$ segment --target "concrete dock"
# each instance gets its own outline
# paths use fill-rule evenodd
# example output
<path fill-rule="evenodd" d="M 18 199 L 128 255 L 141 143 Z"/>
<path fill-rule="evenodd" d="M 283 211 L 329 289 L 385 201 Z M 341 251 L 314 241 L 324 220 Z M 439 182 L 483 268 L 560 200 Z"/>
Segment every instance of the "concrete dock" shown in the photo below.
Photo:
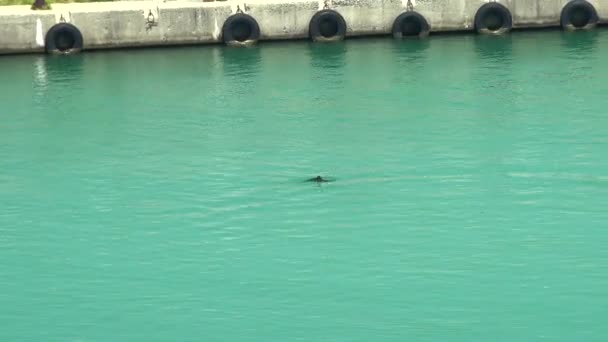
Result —
<path fill-rule="evenodd" d="M 526 28 L 553 27 L 569 30 L 588 30 L 608 22 L 608 0 L 507 0 L 495 1 L 473 0 L 304 0 L 194 1 L 143 1 L 52 4 L 51 10 L 32 10 L 30 6 L 0 6 L 0 54 L 35 53 L 51 53 L 64 54 L 77 53 L 84 50 L 132 47 L 225 43 L 234 46 L 245 46 L 268 40 L 310 39 L 314 41 L 334 41 L 356 36 L 385 35 L 399 39 L 411 37 L 420 38 L 434 32 L 455 31 L 468 31 L 479 34 L 508 34 L 511 29 Z"/>

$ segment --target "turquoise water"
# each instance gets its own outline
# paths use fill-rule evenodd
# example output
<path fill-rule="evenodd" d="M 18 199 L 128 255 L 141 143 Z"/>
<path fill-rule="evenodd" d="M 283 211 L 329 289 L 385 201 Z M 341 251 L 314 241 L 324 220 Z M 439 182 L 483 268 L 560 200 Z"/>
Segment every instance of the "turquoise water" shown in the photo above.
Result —
<path fill-rule="evenodd" d="M 30 56 L 0 57 L 0 341 L 555 341 L 603 341 L 608 334 L 608 252 L 607 246 L 608 148 L 608 31 L 574 34 L 555 32 L 515 33 L 507 37 L 439 36 L 424 41 L 354 40 L 338 44 L 278 43 L 245 50 L 215 47 L 99 52 L 66 58 Z M 320 186 L 302 181 L 320 174 L 337 180 Z"/>

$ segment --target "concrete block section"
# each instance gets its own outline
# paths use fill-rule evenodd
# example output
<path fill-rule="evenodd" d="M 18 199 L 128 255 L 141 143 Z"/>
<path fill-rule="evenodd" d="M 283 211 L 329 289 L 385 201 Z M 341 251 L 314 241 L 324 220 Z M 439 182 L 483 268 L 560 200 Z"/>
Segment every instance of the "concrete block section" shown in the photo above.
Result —
<path fill-rule="evenodd" d="M 247 13 L 256 19 L 260 27 L 261 39 L 265 40 L 284 39 L 304 39 L 309 37 L 309 24 L 311 19 L 318 9 L 319 5 L 318 1 L 309 1 L 269 2 L 262 3 L 260 2 L 247 4 Z"/>
<path fill-rule="evenodd" d="M 232 14 L 230 6 L 212 7 L 207 6 L 189 7 L 173 7 L 167 6 L 159 8 L 159 19 L 157 28 L 160 32 L 162 44 L 178 44 L 217 43 L 221 42 L 223 22 Z"/>
<path fill-rule="evenodd" d="M 84 49 L 114 47 L 122 47 L 158 44 L 161 40 L 161 36 L 158 30 L 148 30 L 146 21 L 143 10 L 132 9 L 128 10 L 103 12 L 76 12 L 72 13 L 70 23 L 74 25 L 82 32 L 84 44 Z"/>
<path fill-rule="evenodd" d="M 17 9 L 12 9 L 4 15 L 0 16 L 0 54 L 44 52 L 44 40 L 46 31 L 55 23 L 55 18 L 53 14 L 49 13 L 40 13 L 27 10 L 23 11 L 21 6 Z"/>
<path fill-rule="evenodd" d="M 370 35 L 389 34 L 392 30 L 392 26 L 394 21 L 406 8 L 402 0 L 361 0 L 357 1 L 347 0 L 333 0 L 330 7 L 340 13 L 344 18 L 347 24 L 347 36 L 359 36 Z"/>
<path fill-rule="evenodd" d="M 230 5 L 224 5 L 197 3 L 175 3 L 159 4 L 142 1 L 125 8 L 102 11 L 98 9 L 76 11 L 71 13 L 71 23 L 78 27 L 83 35 L 85 49 L 100 48 L 148 46 L 183 44 L 212 43 L 220 42 L 222 24 L 231 13 Z"/>
<path fill-rule="evenodd" d="M 519 28 L 548 27 L 560 25 L 560 17 L 563 6 L 563 0 L 524 1 L 519 0 L 517 1 L 509 1 L 508 6 L 513 15 L 514 27 Z"/>
<path fill-rule="evenodd" d="M 441 1 L 423 0 L 411 1 L 415 4 L 414 9 L 425 17 L 431 26 L 431 31 L 437 32 L 448 31 L 465 31 L 472 30 L 474 26 L 474 20 L 476 12 L 485 2 L 480 0 L 445 0 Z"/>

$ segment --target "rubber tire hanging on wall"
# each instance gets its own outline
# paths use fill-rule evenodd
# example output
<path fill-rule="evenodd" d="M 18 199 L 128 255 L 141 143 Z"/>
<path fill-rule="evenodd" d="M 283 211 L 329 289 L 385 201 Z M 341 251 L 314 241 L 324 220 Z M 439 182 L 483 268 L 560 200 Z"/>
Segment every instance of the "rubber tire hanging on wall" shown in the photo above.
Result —
<path fill-rule="evenodd" d="M 487 3 L 479 8 L 475 16 L 475 29 L 479 34 L 494 35 L 499 35 L 507 33 L 512 29 L 513 23 L 512 16 L 509 10 L 504 5 L 493 2 L 491 3 Z"/>
<path fill-rule="evenodd" d="M 223 26 L 222 33 L 223 40 L 226 45 L 233 46 L 249 46 L 257 43 L 260 37 L 260 29 L 258 23 L 252 16 L 242 13 L 238 13 L 229 17 L 225 22 Z"/>
<path fill-rule="evenodd" d="M 560 21 L 561 27 L 565 30 L 573 31 L 578 30 L 587 30 L 595 28 L 599 20 L 597 12 L 593 5 L 587 1 L 583 0 L 573 0 L 565 5 L 562 11 Z"/>
<path fill-rule="evenodd" d="M 340 41 L 344 39 L 346 35 L 347 26 L 345 20 L 338 12 L 328 9 L 317 12 L 311 19 L 309 26 L 309 35 L 312 40 L 316 42 L 329 42 Z"/>
<path fill-rule="evenodd" d="M 430 30 L 430 26 L 425 18 L 420 14 L 416 12 L 412 11 L 401 13 L 394 21 L 392 30 L 392 34 L 395 39 L 400 39 L 412 37 L 418 37 L 420 38 L 429 36 Z"/>
<path fill-rule="evenodd" d="M 65 55 L 79 53 L 83 47 L 83 36 L 79 29 L 75 26 L 69 23 L 58 23 L 50 28 L 47 33 L 45 39 L 45 51 L 49 54 L 58 54 Z"/>

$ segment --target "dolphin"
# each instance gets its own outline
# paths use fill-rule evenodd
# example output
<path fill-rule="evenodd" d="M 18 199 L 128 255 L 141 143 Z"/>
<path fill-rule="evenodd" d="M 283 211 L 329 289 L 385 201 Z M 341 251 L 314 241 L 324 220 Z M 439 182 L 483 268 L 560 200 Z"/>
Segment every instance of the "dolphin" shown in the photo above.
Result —
<path fill-rule="evenodd" d="M 305 181 L 307 182 L 324 183 L 330 182 L 334 181 L 320 176 L 316 176 L 316 177 L 308 179 Z"/>

